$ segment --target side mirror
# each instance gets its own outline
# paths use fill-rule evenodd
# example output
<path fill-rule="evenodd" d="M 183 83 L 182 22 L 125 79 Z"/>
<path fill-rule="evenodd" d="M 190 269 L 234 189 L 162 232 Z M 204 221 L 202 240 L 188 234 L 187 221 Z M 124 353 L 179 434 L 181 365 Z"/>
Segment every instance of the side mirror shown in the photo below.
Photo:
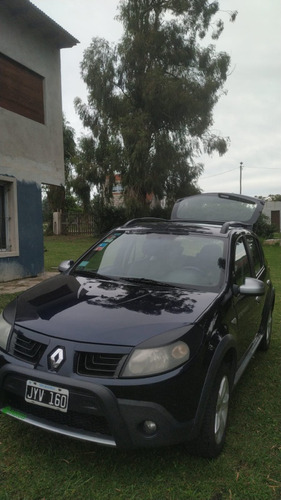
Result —
<path fill-rule="evenodd" d="M 239 287 L 238 291 L 243 295 L 248 295 L 259 296 L 264 294 L 265 292 L 265 286 L 263 282 L 255 278 L 247 277 L 245 280 L 244 284 Z"/>
<path fill-rule="evenodd" d="M 66 260 L 64 261 L 63 261 L 59 264 L 58 269 L 61 273 L 67 272 L 71 267 L 74 263 L 74 260 Z"/>

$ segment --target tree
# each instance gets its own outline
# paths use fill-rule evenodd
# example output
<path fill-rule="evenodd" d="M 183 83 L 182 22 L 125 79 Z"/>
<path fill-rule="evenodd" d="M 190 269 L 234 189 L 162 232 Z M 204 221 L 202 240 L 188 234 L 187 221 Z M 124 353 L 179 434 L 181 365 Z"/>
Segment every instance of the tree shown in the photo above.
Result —
<path fill-rule="evenodd" d="M 279 194 L 274 194 L 276 195 L 271 194 L 267 197 L 271 199 L 271 201 L 281 201 L 281 195 Z"/>
<path fill-rule="evenodd" d="M 77 152 L 77 159 L 75 167 L 76 175 L 72 180 L 72 186 L 74 191 L 82 203 L 84 212 L 89 212 L 91 205 L 91 189 L 94 185 L 102 195 L 105 200 L 109 200 L 112 193 L 112 187 L 115 180 L 114 172 L 116 168 L 121 168 L 122 148 L 119 141 L 112 136 L 108 136 L 106 129 L 104 128 L 99 131 L 98 140 L 94 136 L 82 137 L 79 141 Z"/>
<path fill-rule="evenodd" d="M 60 186 L 48 185 L 45 190 L 46 195 L 46 199 L 45 206 L 47 203 L 48 208 L 51 213 L 58 210 L 62 210 L 68 202 L 72 203 L 71 196 L 72 170 L 75 161 L 76 153 L 75 133 L 73 128 L 69 124 L 63 116 L 63 131 L 64 153 L 65 186 Z"/>
<path fill-rule="evenodd" d="M 104 137 L 120 152 L 114 156 L 110 164 L 103 165 L 108 176 L 120 171 L 125 192 L 125 200 L 144 206 L 147 193 L 153 192 L 159 199 L 165 195 L 171 201 L 180 196 L 198 192 L 196 182 L 204 167 L 195 161 L 201 151 L 211 153 L 216 150 L 220 155 L 226 151 L 228 140 L 211 133 L 213 108 L 223 91 L 223 86 L 226 80 L 230 59 L 226 53 L 217 53 L 213 44 L 200 46 L 199 42 L 213 29 L 212 37 L 217 39 L 223 29 L 222 20 L 213 22 L 220 8 L 217 1 L 211 3 L 207 0 L 122 0 L 119 18 L 124 27 L 124 34 L 119 44 L 113 46 L 101 38 L 94 38 L 90 46 L 85 52 L 81 66 L 83 78 L 88 88 L 88 104 L 83 104 L 80 99 L 76 98 L 76 108 L 85 126 L 91 130 L 95 147 L 99 148 Z M 233 12 L 231 20 L 236 18 Z"/>
<path fill-rule="evenodd" d="M 65 179 L 65 184 L 66 196 L 70 195 L 72 184 L 72 177 L 73 169 L 76 159 L 77 152 L 77 148 L 75 138 L 75 132 L 73 128 L 69 124 L 63 116 L 63 131 L 64 153 L 64 157 Z"/>

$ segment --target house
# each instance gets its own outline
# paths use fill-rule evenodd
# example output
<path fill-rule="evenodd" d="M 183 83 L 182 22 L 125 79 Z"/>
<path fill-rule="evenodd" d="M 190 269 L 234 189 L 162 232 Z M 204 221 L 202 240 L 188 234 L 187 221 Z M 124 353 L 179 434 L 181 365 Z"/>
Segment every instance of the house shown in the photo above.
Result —
<path fill-rule="evenodd" d="M 267 200 L 265 203 L 263 210 L 263 214 L 267 216 L 272 224 L 276 227 L 276 232 L 281 232 L 281 216 L 280 218 L 281 210 L 281 201 L 273 201 Z"/>
<path fill-rule="evenodd" d="M 123 197 L 123 189 L 121 181 L 121 175 L 119 174 L 115 174 L 115 182 L 112 189 L 113 203 L 114 206 L 117 207 L 122 206 L 124 202 Z"/>
<path fill-rule="evenodd" d="M 124 190 L 122 184 L 121 174 L 116 172 L 115 177 L 115 181 L 112 188 L 112 193 L 113 201 L 112 199 L 113 204 L 115 207 L 119 207 L 124 205 Z M 147 205 L 153 208 L 159 204 L 159 202 L 154 194 L 155 193 L 147 193 L 146 196 L 146 201 Z M 164 199 L 160 201 L 160 205 L 161 205 L 163 209 L 165 205 L 165 201 Z M 109 183 L 109 178 L 106 179 L 105 187 L 107 187 Z"/>
<path fill-rule="evenodd" d="M 61 91 L 60 49 L 72 47 L 79 42 L 28 0 L 0 0 L 0 282 L 40 274 L 44 269 L 44 258 L 41 192 L 41 183 L 60 185 L 64 183 L 63 139 Z"/>

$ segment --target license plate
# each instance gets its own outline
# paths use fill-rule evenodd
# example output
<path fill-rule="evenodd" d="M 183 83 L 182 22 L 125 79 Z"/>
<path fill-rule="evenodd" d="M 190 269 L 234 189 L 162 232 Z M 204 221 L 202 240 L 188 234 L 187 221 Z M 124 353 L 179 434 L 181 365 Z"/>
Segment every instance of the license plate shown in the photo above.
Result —
<path fill-rule="evenodd" d="M 67 412 L 69 396 L 69 390 L 62 388 L 53 386 L 30 380 L 27 380 L 26 384 L 25 399 L 26 402 L 45 407 L 51 408 L 63 412 Z"/>

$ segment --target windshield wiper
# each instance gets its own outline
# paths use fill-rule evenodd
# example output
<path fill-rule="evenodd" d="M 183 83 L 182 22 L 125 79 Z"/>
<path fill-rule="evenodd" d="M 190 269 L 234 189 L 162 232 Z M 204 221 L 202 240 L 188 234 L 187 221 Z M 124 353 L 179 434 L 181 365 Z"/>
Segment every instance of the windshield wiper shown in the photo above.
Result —
<path fill-rule="evenodd" d="M 117 281 L 121 279 L 124 279 L 117 276 L 116 276 L 101 274 L 94 270 L 82 270 L 76 269 L 71 272 L 72 275 L 82 276 L 87 278 L 88 277 L 89 277 L 106 280 L 109 281 Z"/>
<path fill-rule="evenodd" d="M 82 270 L 75 268 L 77 269 L 72 270 L 71 274 L 74 275 L 79 275 L 85 277 L 97 277 L 98 275 L 98 273 L 96 271 L 92 270 Z"/>
<path fill-rule="evenodd" d="M 152 285 L 157 286 L 161 286 L 168 287 L 166 286 L 172 287 L 177 286 L 173 284 L 166 282 L 156 280 L 147 278 L 131 277 L 120 277 L 120 279 L 130 282 L 144 284 Z"/>

